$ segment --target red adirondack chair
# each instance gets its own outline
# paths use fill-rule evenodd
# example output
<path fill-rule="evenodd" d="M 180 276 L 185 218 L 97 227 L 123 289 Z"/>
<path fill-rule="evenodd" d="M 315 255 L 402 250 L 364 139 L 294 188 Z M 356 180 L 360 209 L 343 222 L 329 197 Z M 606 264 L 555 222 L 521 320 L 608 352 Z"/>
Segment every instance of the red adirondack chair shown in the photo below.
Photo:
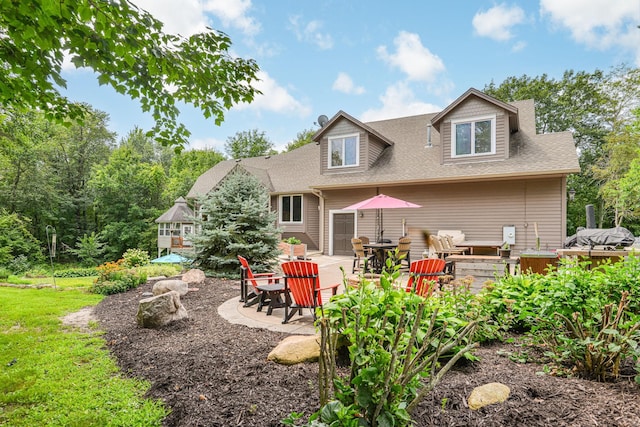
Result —
<path fill-rule="evenodd" d="M 264 285 L 279 285 L 283 291 L 285 286 L 280 282 L 281 277 L 277 277 L 275 272 L 257 273 L 253 274 L 246 258 L 237 255 L 240 262 L 241 276 L 241 290 L 240 301 L 243 302 L 245 307 L 251 306 L 258 303 L 258 311 L 261 311 L 262 307 L 270 302 L 266 292 L 258 288 Z M 272 314 L 270 309 L 267 314 Z"/>
<path fill-rule="evenodd" d="M 336 294 L 339 283 L 324 287 L 320 287 L 320 280 L 318 274 L 318 264 L 307 261 L 290 261 L 282 263 L 281 267 L 284 274 L 285 298 L 285 311 L 283 323 L 288 323 L 296 312 L 302 315 L 302 308 L 310 308 L 315 320 L 315 309 L 322 306 L 322 298 L 321 291 L 331 289 L 332 295 Z"/>
<path fill-rule="evenodd" d="M 411 262 L 409 277 L 406 287 L 406 292 L 416 292 L 416 294 L 426 297 L 431 295 L 438 282 L 438 277 L 444 274 L 445 264 L 446 264 L 445 260 L 437 258 L 427 258 Z"/>

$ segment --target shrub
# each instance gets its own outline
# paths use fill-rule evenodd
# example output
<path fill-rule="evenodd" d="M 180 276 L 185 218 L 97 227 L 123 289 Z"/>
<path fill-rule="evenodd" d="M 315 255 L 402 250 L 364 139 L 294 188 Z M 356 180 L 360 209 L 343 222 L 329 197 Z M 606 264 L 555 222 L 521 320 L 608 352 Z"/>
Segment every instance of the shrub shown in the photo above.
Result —
<path fill-rule="evenodd" d="M 147 278 L 146 274 L 142 271 L 134 269 L 128 269 L 124 268 L 124 260 L 121 259 L 116 262 L 108 262 L 96 268 L 99 275 L 91 289 L 92 292 L 104 295 L 108 295 L 123 292 L 137 287 L 146 282 Z"/>
<path fill-rule="evenodd" d="M 640 260 L 634 256 L 629 256 L 625 261 L 614 264 L 606 263 L 595 268 L 589 268 L 589 263 L 576 260 L 563 260 L 557 270 L 545 275 L 523 275 L 502 279 L 489 288 L 483 290 L 480 295 L 494 320 L 508 324 L 510 328 L 520 327 L 529 331 L 530 337 L 548 349 L 547 355 L 560 365 L 569 365 L 569 370 L 587 378 L 606 380 L 617 378 L 620 361 L 629 358 L 640 359 L 637 347 L 640 325 L 639 301 L 640 291 Z M 561 367 L 560 372 L 568 372 Z"/>
<path fill-rule="evenodd" d="M 0 267 L 0 280 L 7 280 L 9 276 L 11 273 L 8 268 Z"/>
<path fill-rule="evenodd" d="M 124 265 L 126 268 L 130 268 L 144 266 L 150 263 L 150 258 L 148 252 L 141 249 L 128 249 L 123 255 Z"/>
<path fill-rule="evenodd" d="M 70 268 L 72 269 L 67 269 L 54 272 L 54 277 L 64 278 L 83 277 L 89 277 L 98 275 L 97 268 Z"/>
<path fill-rule="evenodd" d="M 396 287 L 397 268 L 391 273 L 384 273 L 380 280 L 381 288 L 362 280 L 357 289 L 348 289 L 325 304 L 320 322 L 321 330 L 321 354 L 319 371 L 320 399 L 321 409 L 310 417 L 310 422 L 326 423 L 309 425 L 383 425 L 411 426 L 410 412 L 436 385 L 447 371 L 462 357 L 468 354 L 478 344 L 471 342 L 476 323 L 456 316 L 456 308 L 448 306 L 449 301 L 438 297 L 425 298 Z M 338 336 L 347 342 L 351 366 L 348 376 L 344 377 L 337 373 L 335 358 Z"/>
<path fill-rule="evenodd" d="M 9 262 L 8 268 L 12 273 L 16 275 L 20 275 L 26 272 L 31 268 L 31 264 L 28 259 L 26 255 L 21 254 L 13 258 L 13 260 Z"/>

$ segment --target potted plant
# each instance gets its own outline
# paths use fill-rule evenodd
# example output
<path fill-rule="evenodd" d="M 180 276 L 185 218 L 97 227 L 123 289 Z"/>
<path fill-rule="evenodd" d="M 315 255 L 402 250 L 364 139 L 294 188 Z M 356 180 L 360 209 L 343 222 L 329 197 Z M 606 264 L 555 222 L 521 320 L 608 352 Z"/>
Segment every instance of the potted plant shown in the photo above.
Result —
<path fill-rule="evenodd" d="M 306 259 L 306 253 L 307 245 L 302 243 L 298 238 L 294 237 L 290 237 L 282 241 L 280 248 L 286 256 L 290 259 L 300 258 L 301 259 Z"/>
<path fill-rule="evenodd" d="M 510 243 L 504 243 L 500 249 L 499 248 L 500 256 L 503 258 L 509 258 L 511 255 Z"/>

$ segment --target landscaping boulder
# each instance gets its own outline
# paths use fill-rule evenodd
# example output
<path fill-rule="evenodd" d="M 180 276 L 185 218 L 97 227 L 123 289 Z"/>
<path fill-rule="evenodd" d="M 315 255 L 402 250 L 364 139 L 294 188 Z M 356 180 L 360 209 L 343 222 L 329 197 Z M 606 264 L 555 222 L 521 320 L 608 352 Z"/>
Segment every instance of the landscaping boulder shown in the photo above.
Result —
<path fill-rule="evenodd" d="M 475 410 L 491 404 L 504 402 L 510 396 L 510 390 L 508 386 L 495 382 L 494 383 L 490 383 L 474 388 L 471 393 L 468 399 L 468 404 L 469 408 Z"/>
<path fill-rule="evenodd" d="M 192 269 L 182 275 L 182 281 L 186 282 L 190 286 L 198 285 L 204 283 L 206 277 L 204 272 L 199 269 Z"/>
<path fill-rule="evenodd" d="M 276 346 L 270 353 L 267 359 L 283 365 L 291 365 L 299 363 L 318 361 L 320 354 L 320 335 L 307 335 L 297 336 L 293 335 L 287 337 Z"/>
<path fill-rule="evenodd" d="M 137 322 L 140 327 L 149 328 L 155 328 L 160 327 L 174 321 L 189 317 L 187 312 L 181 302 L 179 293 L 175 291 L 170 291 L 156 296 L 140 300 L 137 315 Z"/>
<path fill-rule="evenodd" d="M 188 289 L 188 285 L 186 281 L 175 279 L 170 279 L 166 280 L 161 280 L 155 283 L 152 290 L 154 296 L 160 295 L 171 291 L 175 291 L 181 296 L 187 295 Z"/>

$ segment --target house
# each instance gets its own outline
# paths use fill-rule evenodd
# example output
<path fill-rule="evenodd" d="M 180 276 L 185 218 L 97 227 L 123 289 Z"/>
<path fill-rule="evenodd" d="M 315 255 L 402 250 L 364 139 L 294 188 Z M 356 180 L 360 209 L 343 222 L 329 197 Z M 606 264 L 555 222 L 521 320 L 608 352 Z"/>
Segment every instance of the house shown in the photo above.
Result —
<path fill-rule="evenodd" d="M 284 237 L 296 236 L 311 250 L 318 250 L 329 255 L 352 255 L 350 239 L 355 236 L 375 236 L 378 212 L 344 210 L 349 205 L 381 193 L 418 204 L 423 208 L 384 210 L 384 237 L 395 241 L 403 235 L 412 237 L 411 251 L 422 252 L 426 247 L 421 231 L 462 230 L 468 240 L 502 240 L 505 231 L 510 231 L 514 253 L 536 246 L 536 229 L 542 249 L 562 247 L 566 233 L 567 175 L 581 171 L 571 132 L 536 135 L 533 100 L 505 103 L 472 88 L 440 112 L 364 123 L 342 111 L 338 112 L 317 131 L 311 143 L 287 153 L 271 156 L 230 160 L 219 163 L 199 177 L 186 197 L 194 199 L 214 189 L 227 174 L 240 170 L 257 176 L 270 192 L 272 208 L 278 213 L 278 226 L 284 230 Z"/>
<path fill-rule="evenodd" d="M 167 253 L 179 253 L 188 251 L 192 249 L 192 245 L 187 236 L 194 232 L 194 212 L 187 204 L 185 198 L 179 197 L 172 207 L 155 220 L 158 225 L 158 257 L 162 256 L 163 253 L 166 249 Z"/>

